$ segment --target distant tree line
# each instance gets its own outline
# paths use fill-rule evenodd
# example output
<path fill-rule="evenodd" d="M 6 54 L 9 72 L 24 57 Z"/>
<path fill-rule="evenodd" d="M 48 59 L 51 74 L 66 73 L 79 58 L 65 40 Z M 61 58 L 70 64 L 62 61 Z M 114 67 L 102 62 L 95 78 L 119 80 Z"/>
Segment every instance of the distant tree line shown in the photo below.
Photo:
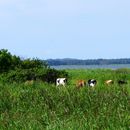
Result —
<path fill-rule="evenodd" d="M 49 64 L 48 65 L 52 66 L 55 65 L 53 66 L 64 65 L 103 65 L 118 64 L 130 64 L 130 58 L 125 58 L 121 59 L 90 59 L 86 60 L 76 59 L 49 59 L 45 61 Z"/>

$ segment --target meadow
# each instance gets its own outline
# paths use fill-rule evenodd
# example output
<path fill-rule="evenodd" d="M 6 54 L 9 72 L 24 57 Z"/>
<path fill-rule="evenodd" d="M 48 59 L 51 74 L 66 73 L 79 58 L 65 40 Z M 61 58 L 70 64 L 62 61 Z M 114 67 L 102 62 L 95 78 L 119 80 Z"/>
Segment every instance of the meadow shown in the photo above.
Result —
<path fill-rule="evenodd" d="M 19 83 L 15 83 L 1 82 L 0 85 L 0 129 L 3 130 L 129 130 L 130 128 L 130 69 L 120 69 L 116 70 L 102 69 L 69 69 L 65 71 L 67 71 L 69 75 L 68 79 L 68 83 L 66 87 L 56 87 L 55 84 L 51 84 L 45 83 L 41 81 L 36 81 L 31 84 Z M 75 84 L 77 79 L 82 79 L 86 80 L 92 78 L 96 79 L 98 82 L 95 88 L 90 88 L 86 86 L 80 89 L 76 88 Z M 128 84 L 120 86 L 117 83 L 118 78 L 119 79 L 127 80 Z M 108 86 L 104 84 L 104 80 L 110 79 L 114 80 L 114 84 Z"/>

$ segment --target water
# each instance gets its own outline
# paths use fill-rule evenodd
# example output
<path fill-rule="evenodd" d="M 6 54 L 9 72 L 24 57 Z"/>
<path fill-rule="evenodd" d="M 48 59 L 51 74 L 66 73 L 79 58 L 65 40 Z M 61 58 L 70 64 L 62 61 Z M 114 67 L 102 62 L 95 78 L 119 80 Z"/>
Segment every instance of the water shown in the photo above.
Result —
<path fill-rule="evenodd" d="M 113 69 L 126 68 L 130 68 L 130 64 L 113 64 L 109 65 L 63 65 L 55 66 L 51 66 L 51 68 L 54 68 L 59 70 L 60 69 Z"/>

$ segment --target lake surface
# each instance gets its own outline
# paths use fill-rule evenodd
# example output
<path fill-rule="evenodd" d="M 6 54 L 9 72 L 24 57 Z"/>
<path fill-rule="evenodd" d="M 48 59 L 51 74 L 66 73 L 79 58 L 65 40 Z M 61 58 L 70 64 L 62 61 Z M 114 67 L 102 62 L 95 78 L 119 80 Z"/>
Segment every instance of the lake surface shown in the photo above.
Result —
<path fill-rule="evenodd" d="M 130 64 L 113 64 L 109 65 L 63 65 L 55 66 L 51 66 L 51 68 L 54 68 L 59 70 L 60 69 L 113 69 L 126 68 L 130 68 Z"/>

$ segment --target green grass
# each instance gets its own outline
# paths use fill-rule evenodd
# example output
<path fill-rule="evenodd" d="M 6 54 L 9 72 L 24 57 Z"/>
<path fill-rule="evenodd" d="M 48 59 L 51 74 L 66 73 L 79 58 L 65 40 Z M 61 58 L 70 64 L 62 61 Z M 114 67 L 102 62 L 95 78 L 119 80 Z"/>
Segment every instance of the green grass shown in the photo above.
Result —
<path fill-rule="evenodd" d="M 119 71 L 107 70 L 102 70 L 98 69 L 94 70 L 84 70 L 67 70 L 69 74 L 69 84 L 65 87 L 56 87 L 55 85 L 47 84 L 40 82 L 36 82 L 32 85 L 16 84 L 0 83 L 0 129 L 4 130 L 20 130 L 18 129 L 25 130 L 58 130 L 130 130 L 130 84 L 129 80 L 130 78 L 129 73 L 123 73 Z M 98 84 L 94 89 L 86 87 L 79 89 L 75 88 L 75 83 L 77 79 L 88 79 L 90 78 L 94 78 L 98 80 Z M 109 79 L 113 79 L 116 81 L 121 78 L 125 78 L 128 82 L 128 84 L 123 86 L 119 86 L 116 82 L 111 86 L 104 85 L 104 80 Z"/>

